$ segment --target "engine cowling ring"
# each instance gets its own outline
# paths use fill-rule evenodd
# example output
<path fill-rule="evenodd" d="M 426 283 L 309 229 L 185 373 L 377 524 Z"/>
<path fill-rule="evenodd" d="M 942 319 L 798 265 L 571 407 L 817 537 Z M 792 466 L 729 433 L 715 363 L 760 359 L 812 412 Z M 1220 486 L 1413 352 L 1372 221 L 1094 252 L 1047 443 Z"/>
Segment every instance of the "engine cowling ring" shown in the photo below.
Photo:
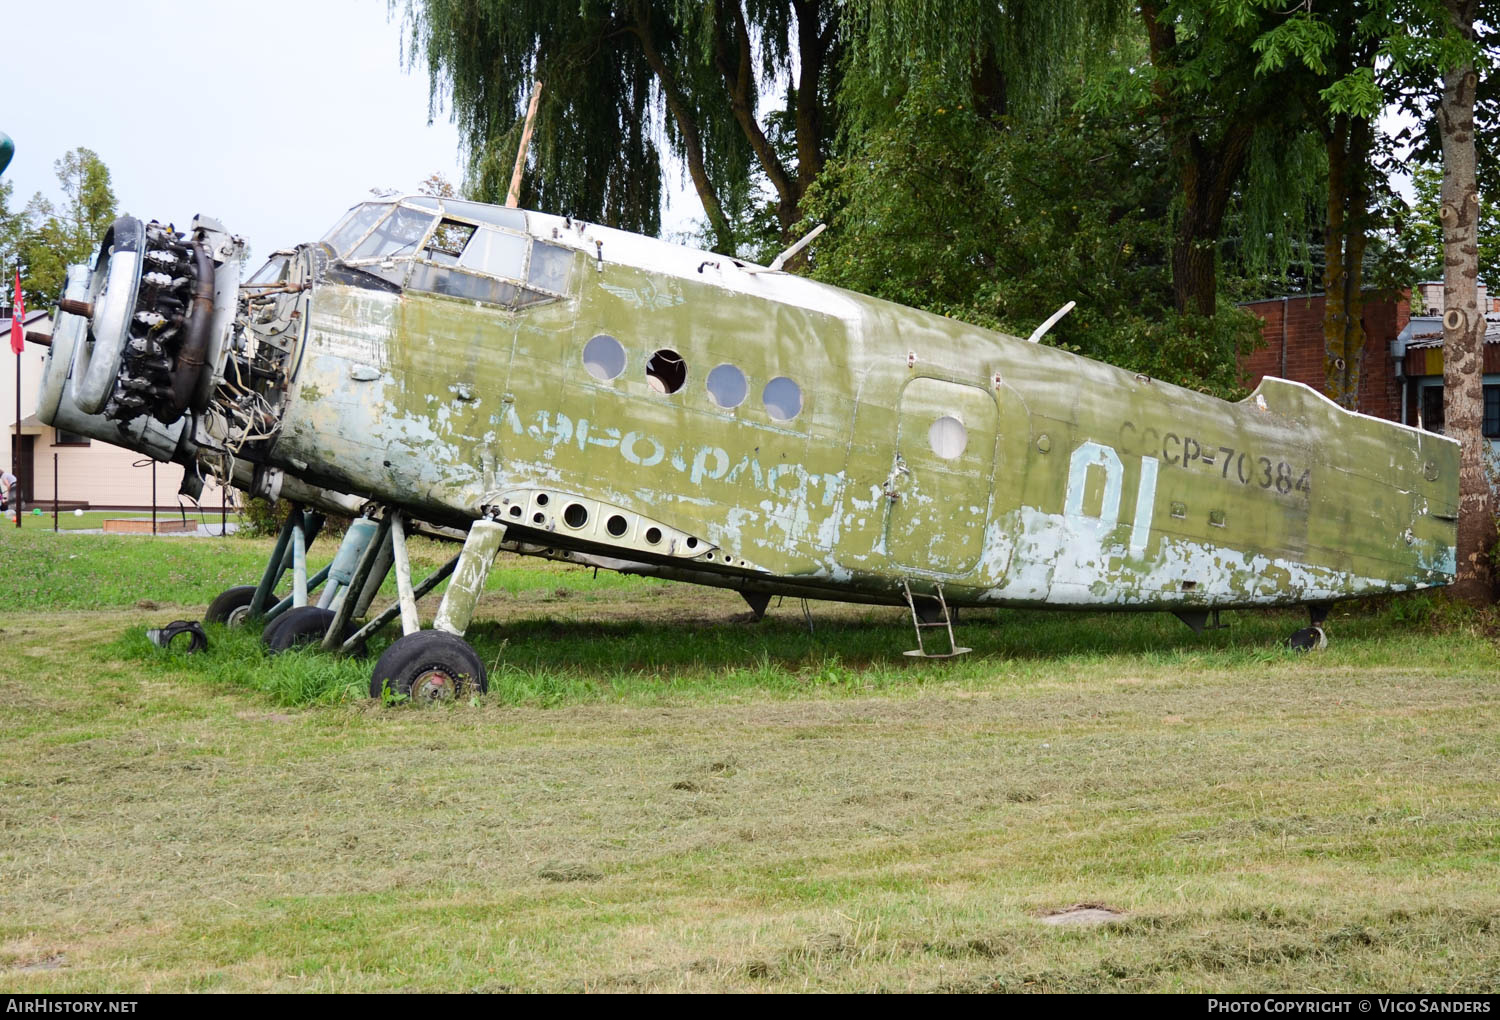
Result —
<path fill-rule="evenodd" d="M 71 386 L 73 400 L 80 410 L 90 413 L 102 412 L 115 389 L 140 284 L 145 229 L 141 221 L 133 217 L 122 217 L 113 224 L 103 239 L 91 283 L 90 294 L 93 313 L 87 339 L 75 352 Z"/>
<path fill-rule="evenodd" d="M 81 315 L 60 311 L 57 316 L 52 339 L 45 361 L 37 408 L 38 418 L 45 424 L 53 424 L 68 386 L 75 351 L 86 343 L 88 320 Z M 75 265 L 68 269 L 64 298 L 83 303 L 88 302 L 91 273 L 85 266 Z"/>

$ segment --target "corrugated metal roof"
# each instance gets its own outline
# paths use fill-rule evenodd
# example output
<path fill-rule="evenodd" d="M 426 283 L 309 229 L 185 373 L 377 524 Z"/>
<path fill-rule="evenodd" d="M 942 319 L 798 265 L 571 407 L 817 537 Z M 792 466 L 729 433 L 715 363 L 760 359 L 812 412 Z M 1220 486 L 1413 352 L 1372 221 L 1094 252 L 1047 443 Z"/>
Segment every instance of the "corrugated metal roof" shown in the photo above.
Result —
<path fill-rule="evenodd" d="M 1406 329 L 1402 330 L 1406 351 L 1439 348 L 1443 342 L 1443 332 L 1440 319 L 1436 317 L 1412 317 Z M 1500 314 L 1490 313 L 1486 315 L 1487 325 L 1485 343 L 1500 343 Z"/>

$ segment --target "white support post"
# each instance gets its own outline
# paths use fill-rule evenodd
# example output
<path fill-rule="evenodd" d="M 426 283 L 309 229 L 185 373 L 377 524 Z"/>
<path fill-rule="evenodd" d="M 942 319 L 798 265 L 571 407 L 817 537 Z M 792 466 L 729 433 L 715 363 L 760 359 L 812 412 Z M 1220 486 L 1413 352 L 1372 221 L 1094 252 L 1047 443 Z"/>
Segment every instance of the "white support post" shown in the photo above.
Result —
<path fill-rule="evenodd" d="M 391 529 L 390 534 L 394 564 L 397 580 L 403 635 L 409 635 L 418 632 L 421 628 L 416 602 L 412 588 L 410 566 L 406 547 L 403 523 L 399 511 L 392 511 Z"/>
<path fill-rule="evenodd" d="M 299 513 L 299 522 L 292 532 L 293 578 L 294 577 L 292 606 L 301 607 L 308 605 L 308 581 L 306 557 L 306 539 L 305 535 L 306 517 Z"/>
<path fill-rule="evenodd" d="M 434 619 L 434 629 L 441 630 L 458 637 L 463 636 L 471 620 L 490 568 L 498 552 L 506 532 L 505 525 L 486 520 L 478 520 L 472 524 L 461 555 Z"/>

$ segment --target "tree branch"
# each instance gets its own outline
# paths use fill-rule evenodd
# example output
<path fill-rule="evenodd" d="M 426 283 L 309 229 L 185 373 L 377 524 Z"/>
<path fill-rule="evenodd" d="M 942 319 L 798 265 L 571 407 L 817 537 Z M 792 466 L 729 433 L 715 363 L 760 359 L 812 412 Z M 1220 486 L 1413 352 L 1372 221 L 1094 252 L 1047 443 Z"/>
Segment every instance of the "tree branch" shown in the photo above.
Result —
<path fill-rule="evenodd" d="M 763 169 L 779 197 L 779 215 L 784 233 L 795 223 L 795 211 L 800 201 L 800 193 L 755 117 L 751 43 L 740 0 L 717 0 L 718 23 L 715 35 L 715 62 L 729 90 L 732 111 Z M 732 56 L 729 47 L 731 33 L 735 48 Z M 730 32 L 724 31 L 726 21 Z"/>
<path fill-rule="evenodd" d="M 716 238 L 716 247 L 727 251 L 733 243 L 733 234 L 719 198 L 706 170 L 701 132 L 696 118 L 676 77 L 662 56 L 651 29 L 649 15 L 637 4 L 632 6 L 635 16 L 629 30 L 638 40 L 648 64 L 660 82 L 667 105 L 678 127 L 690 175 Z"/>

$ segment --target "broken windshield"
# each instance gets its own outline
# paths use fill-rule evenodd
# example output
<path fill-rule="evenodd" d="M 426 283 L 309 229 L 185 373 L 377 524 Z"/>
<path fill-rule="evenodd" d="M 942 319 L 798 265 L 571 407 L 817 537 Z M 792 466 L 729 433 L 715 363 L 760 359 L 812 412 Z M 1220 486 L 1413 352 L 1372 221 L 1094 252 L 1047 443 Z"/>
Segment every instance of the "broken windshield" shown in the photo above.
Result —
<path fill-rule="evenodd" d="M 350 250 L 380 218 L 392 208 L 391 203 L 365 203 L 352 208 L 322 240 L 340 256 L 347 257 Z"/>
<path fill-rule="evenodd" d="M 436 219 L 436 214 L 398 206 L 392 214 L 382 221 L 350 255 L 351 259 L 375 258 L 413 251 Z"/>

